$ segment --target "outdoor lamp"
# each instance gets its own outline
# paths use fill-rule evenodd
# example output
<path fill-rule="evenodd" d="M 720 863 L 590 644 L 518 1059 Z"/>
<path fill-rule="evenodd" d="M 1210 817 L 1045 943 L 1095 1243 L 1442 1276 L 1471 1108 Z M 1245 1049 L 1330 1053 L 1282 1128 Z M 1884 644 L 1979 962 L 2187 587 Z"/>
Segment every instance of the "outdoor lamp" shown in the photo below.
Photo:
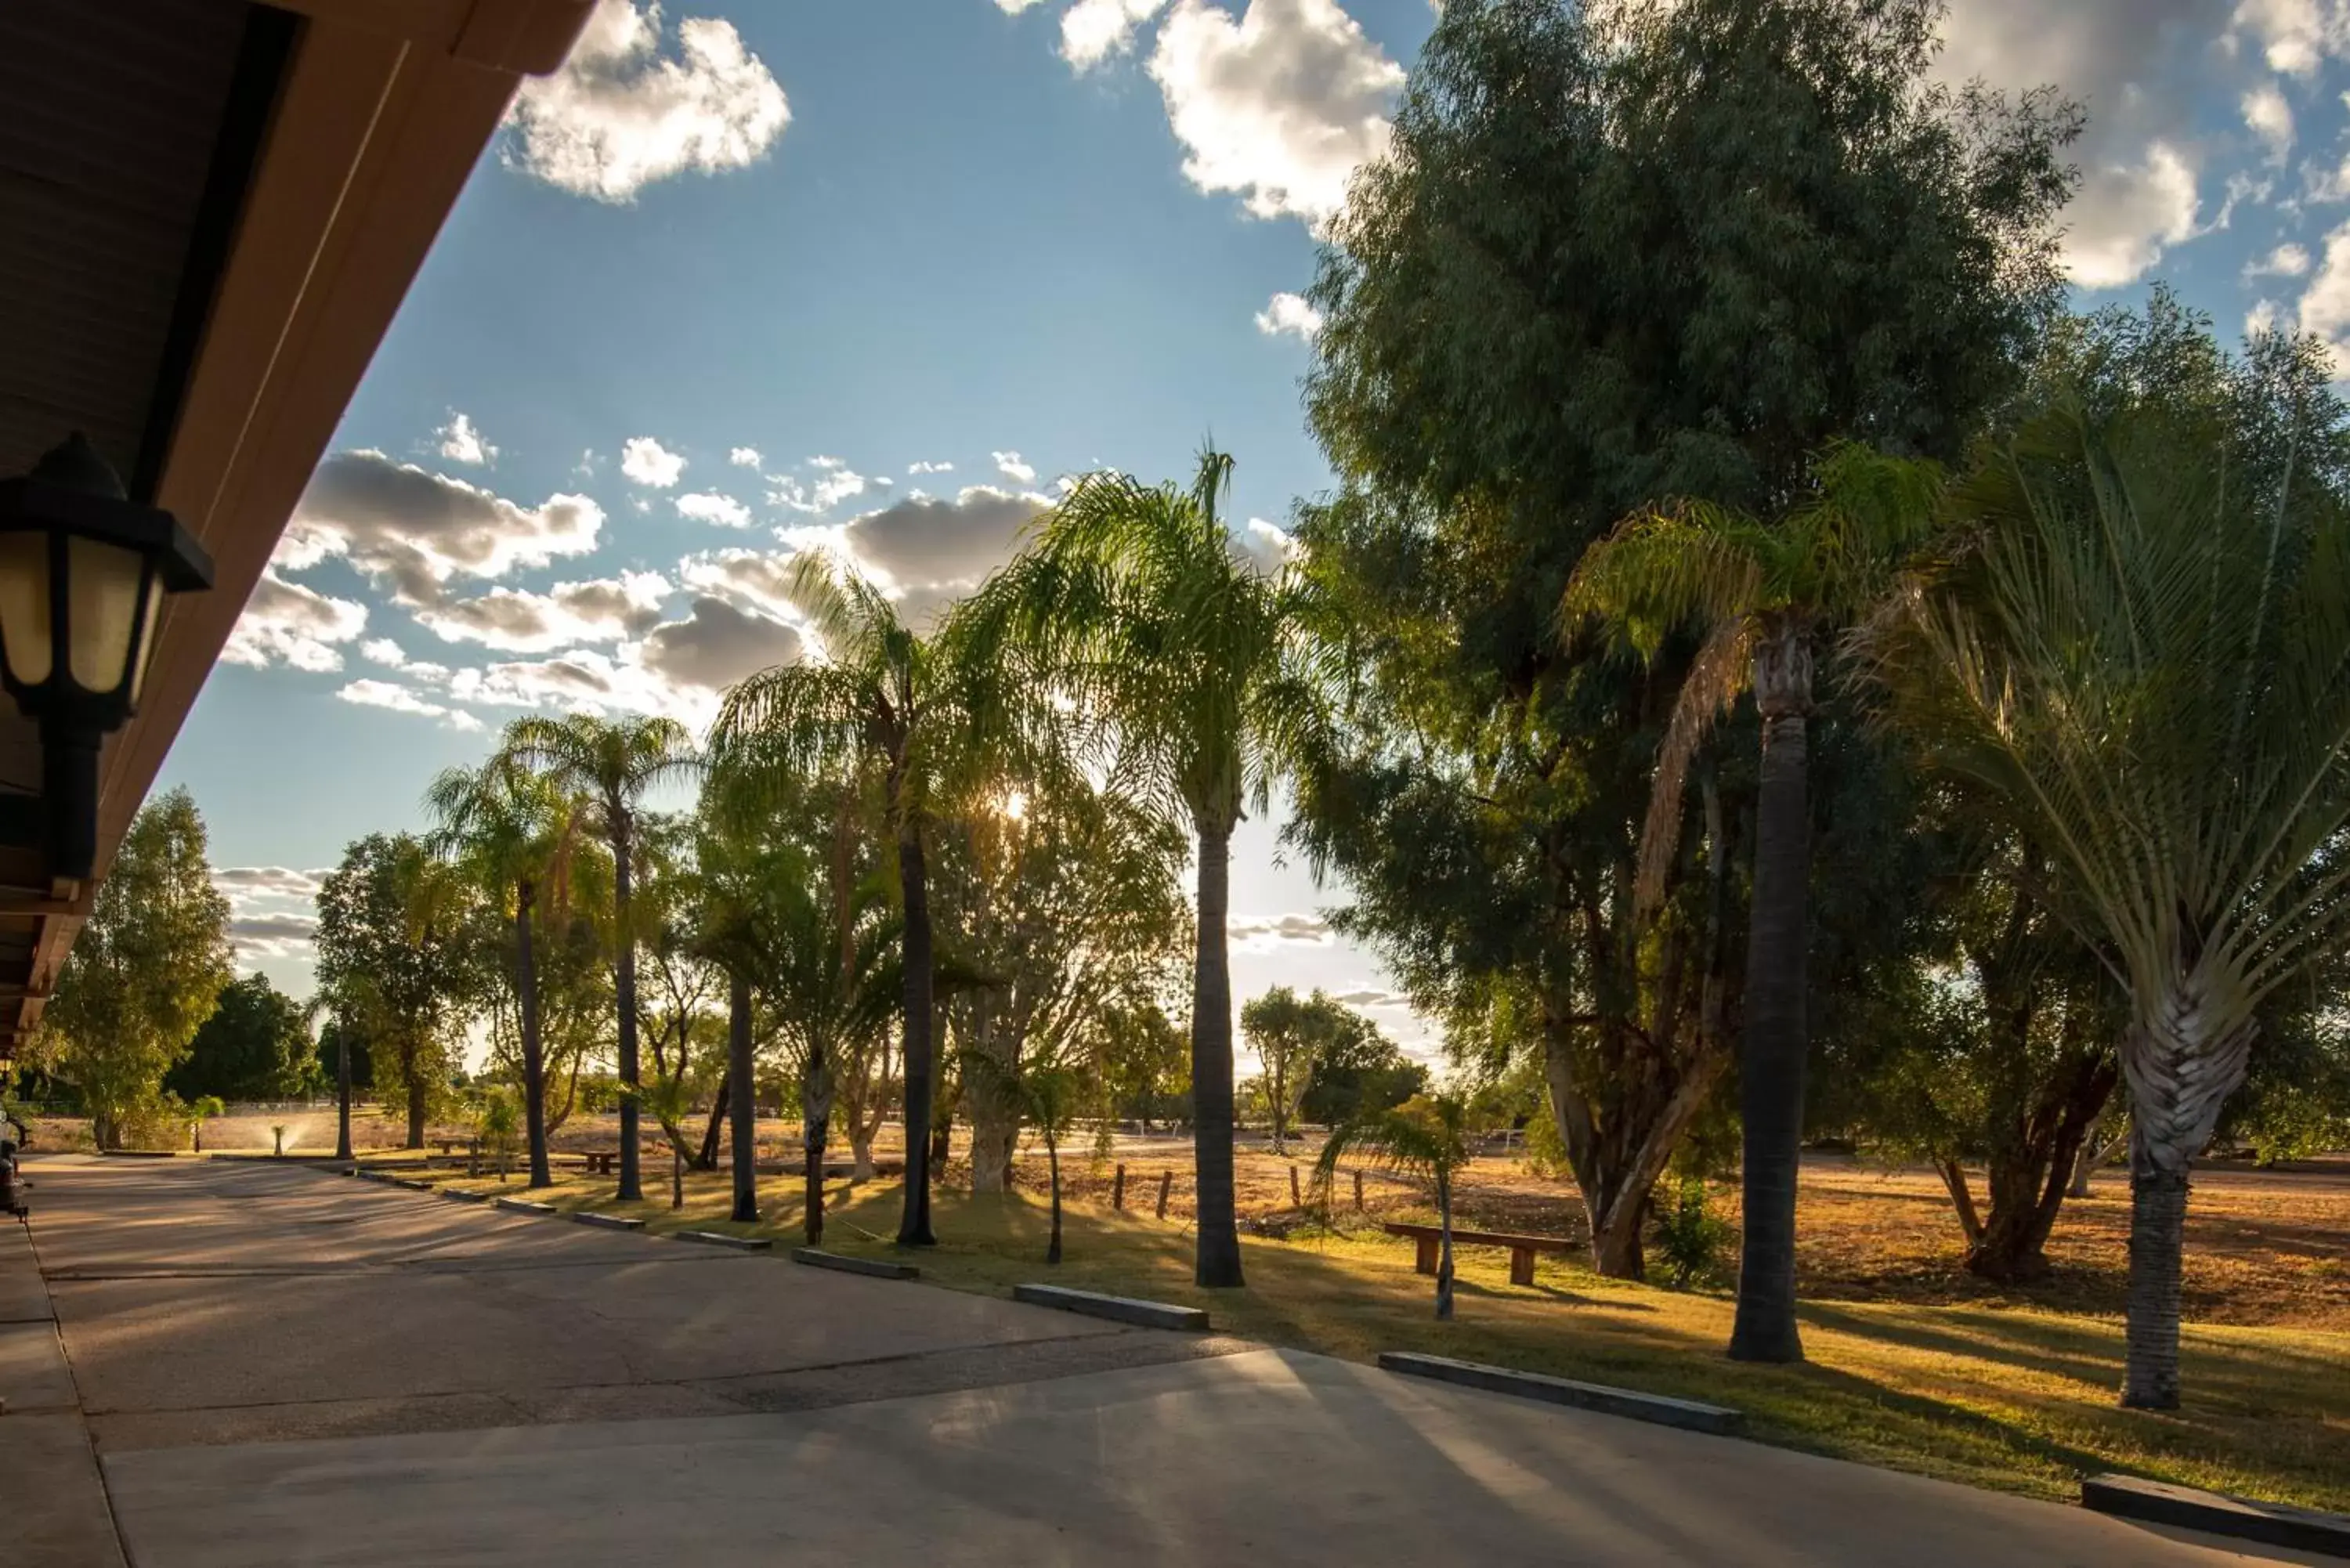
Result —
<path fill-rule="evenodd" d="M 213 575 L 210 557 L 169 512 L 130 502 L 118 477 L 82 433 L 76 431 L 22 478 L 0 481 L 0 674 L 21 711 L 38 724 L 44 751 L 40 833 L 51 877 L 87 880 L 94 869 L 99 742 L 135 711 L 145 677 L 163 594 L 209 588 Z"/>

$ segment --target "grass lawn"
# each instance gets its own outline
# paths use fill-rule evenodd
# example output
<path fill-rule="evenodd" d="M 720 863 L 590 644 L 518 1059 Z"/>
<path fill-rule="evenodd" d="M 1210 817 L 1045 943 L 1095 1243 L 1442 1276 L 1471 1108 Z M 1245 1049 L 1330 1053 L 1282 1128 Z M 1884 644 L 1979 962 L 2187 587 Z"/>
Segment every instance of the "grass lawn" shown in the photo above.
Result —
<path fill-rule="evenodd" d="M 1737 1406 L 1760 1440 L 2030 1495 L 2071 1500 L 2084 1473 L 2116 1469 L 2199 1487 L 2334 1510 L 2350 1510 L 2350 1334 L 2304 1327 L 2190 1325 L 2184 1341 L 2185 1409 L 2164 1415 L 2117 1408 L 2123 1344 L 2117 1318 L 1998 1306 L 1870 1301 L 1816 1302 L 1803 1312 L 1808 1366 L 1773 1368 L 1730 1363 L 1722 1355 L 1732 1312 L 1726 1297 L 1607 1282 L 1570 1262 L 1545 1256 L 1532 1288 L 1508 1284 L 1506 1253 L 1464 1249 L 1456 1321 L 1432 1321 L 1432 1282 L 1413 1272 L 1410 1243 L 1381 1235 L 1243 1239 L 1247 1289 L 1212 1293 L 1193 1287 L 1189 1227 L 1086 1201 L 1067 1210 L 1066 1263 L 1049 1272 L 1042 1262 L 1047 1220 L 1044 1204 L 1024 1194 L 980 1199 L 942 1190 L 933 1210 L 941 1245 L 917 1257 L 931 1284 L 998 1294 L 1018 1281 L 1043 1280 L 1209 1308 L 1217 1331 L 1367 1362 L 1385 1348 L 1419 1350 Z M 763 1223 L 729 1225 L 726 1178 L 689 1174 L 685 1210 L 671 1210 L 667 1164 L 648 1160 L 644 1205 L 614 1203 L 609 1180 L 567 1174 L 540 1197 L 566 1210 L 587 1208 L 640 1216 L 650 1231 L 710 1229 L 800 1240 L 798 1181 L 762 1179 Z M 899 1185 L 832 1183 L 826 1246 L 859 1256 L 893 1255 Z M 496 1189 L 498 1182 L 433 1172 L 435 1179 Z"/>

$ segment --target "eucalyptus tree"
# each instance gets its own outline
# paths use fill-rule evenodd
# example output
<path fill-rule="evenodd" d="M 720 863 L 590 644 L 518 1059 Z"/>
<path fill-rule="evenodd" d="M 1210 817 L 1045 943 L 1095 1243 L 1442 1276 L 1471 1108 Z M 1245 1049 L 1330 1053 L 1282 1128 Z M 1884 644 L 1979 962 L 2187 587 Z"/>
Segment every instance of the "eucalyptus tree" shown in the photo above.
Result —
<path fill-rule="evenodd" d="M 1302 557 L 1354 650 L 1363 683 L 1334 757 L 1300 778 L 1295 840 L 1355 891 L 1345 922 L 1465 1049 L 1534 1051 L 1589 1218 L 1595 1267 L 1638 1275 L 1650 1186 L 1711 1095 L 1741 1002 L 1737 961 L 1752 784 L 1735 747 L 1717 742 L 1696 759 L 1683 851 L 1650 907 L 1631 898 L 1656 751 L 1690 648 L 1684 639 L 1649 669 L 1599 636 L 1562 644 L 1555 611 L 1582 552 L 1631 514 L 1688 495 L 1774 517 L 1801 499 L 1813 456 L 1838 436 L 1946 462 L 2019 382 L 2042 324 L 2063 298 L 2054 219 L 2072 184 L 2061 153 L 2079 115 L 2049 93 L 2011 103 L 1932 81 L 1936 0 L 1714 0 L 1587 5 L 1565 0 L 1448 0 L 1410 74 L 1385 154 L 1364 166 L 1332 225 L 1310 296 L 1325 319 L 1305 394 L 1310 425 L 1339 479 L 1336 495 L 1300 511 Z M 1832 826 L 1849 808 L 1841 793 L 1818 803 Z"/>
<path fill-rule="evenodd" d="M 819 550 L 796 556 L 785 589 L 816 642 L 815 658 L 754 674 L 727 692 L 710 741 L 717 763 L 753 777 L 795 782 L 841 776 L 857 791 L 873 791 L 896 852 L 896 888 L 902 922 L 902 1018 L 906 1177 L 899 1245 L 933 1245 L 929 1137 L 937 1062 L 934 1035 L 935 959 L 927 861 L 934 818 L 985 764 L 982 734 L 992 728 L 997 694 L 994 670 L 966 660 L 905 626 L 893 602 L 845 561 Z"/>
<path fill-rule="evenodd" d="M 2049 856 L 2048 880 L 2129 996 L 2120 1054 L 2131 1118 L 2132 1214 L 2125 1405 L 2162 1409 L 2178 1405 L 2181 1252 L 2190 1165 L 2245 1075 L 2263 1005 L 2329 957 L 2350 930 L 2350 516 L 2344 501 L 2350 421 L 2331 392 L 2322 345 L 2264 339 L 2246 360 L 2193 383 L 2054 389 L 2045 408 L 1990 443 L 1950 496 L 1961 544 L 1866 626 L 1861 641 L 1903 727 L 1939 765 L 1990 792 Z"/>
<path fill-rule="evenodd" d="M 355 841 L 323 882 L 318 896 L 317 971 L 320 992 L 330 1002 L 338 1029 L 356 1028 L 365 1039 L 375 1086 L 402 1096 L 406 1108 L 406 1147 L 421 1147 L 434 1096 L 445 1086 L 450 1041 L 469 982 L 463 937 L 468 891 L 452 868 L 411 835 L 376 835 Z"/>
<path fill-rule="evenodd" d="M 547 1140 L 546 1071 L 534 917 L 545 898 L 561 910 L 567 902 L 579 803 L 546 776 L 531 771 L 512 755 L 501 752 L 474 768 L 452 767 L 438 774 L 427 790 L 426 803 L 438 825 L 427 842 L 476 884 L 496 912 L 511 921 L 513 980 L 522 1071 L 529 1187 L 552 1185 Z"/>
<path fill-rule="evenodd" d="M 1795 1208 L 1808 1038 L 1804 1019 L 1812 820 L 1808 797 L 1808 736 L 1819 644 L 1876 603 L 1932 527 L 1941 476 L 1934 464 L 1886 458 L 1857 445 L 1835 444 L 1813 465 L 1813 488 L 1783 515 L 1769 521 L 1700 499 L 1638 514 L 1585 553 L 1567 586 L 1561 614 L 1570 626 L 1594 615 L 1617 626 L 1651 659 L 1668 634 L 1697 622 L 1704 636 L 1683 677 L 1659 753 L 1637 883 L 1636 908 L 1659 898 L 1674 857 L 1685 777 L 1717 714 L 1751 691 L 1761 716 L 1761 765 L 1739 1057 L 1743 1139 L 1743 1241 L 1731 1356 L 1742 1360 L 1801 1361 L 1794 1285 Z"/>
<path fill-rule="evenodd" d="M 584 801 L 587 817 L 603 836 L 612 855 L 612 924 L 619 1077 L 624 1084 L 635 1085 L 639 1073 L 636 958 L 631 898 L 636 856 L 637 817 L 644 797 L 658 785 L 689 777 L 698 766 L 688 731 L 675 720 L 660 717 L 605 718 L 592 713 L 577 713 L 557 719 L 532 716 L 516 720 L 505 730 L 501 753 L 544 773 L 559 789 Z M 632 1092 L 621 1098 L 618 1195 L 623 1201 L 642 1199 L 639 1145 L 639 1106 Z"/>
<path fill-rule="evenodd" d="M 1070 1064 L 1081 1055 L 1077 1042 L 1104 1013 L 1154 1004 L 1180 976 L 1188 922 L 1180 886 L 1187 841 L 1179 829 L 1138 804 L 1063 769 L 1055 777 L 1032 773 L 1020 794 L 962 812 L 940 833 L 934 905 L 965 975 L 942 1001 L 971 1123 L 972 1189 L 981 1193 L 1006 1191 L 1018 1135 L 1033 1106 L 1025 1067 L 1030 1059 Z"/>
<path fill-rule="evenodd" d="M 1191 1023 L 1198 1230 L 1196 1279 L 1204 1287 L 1243 1284 L 1233 1190 L 1233 1022 L 1227 929 L 1232 834 L 1248 809 L 1267 813 L 1276 782 L 1310 743 L 1327 704 L 1322 647 L 1306 641 L 1304 586 L 1287 573 L 1269 576 L 1240 551 L 1219 509 L 1231 483 L 1232 458 L 1205 451 L 1191 485 L 1148 485 L 1114 472 L 1088 475 L 1036 523 L 1026 547 L 967 605 L 955 628 L 979 664 L 993 666 L 1024 649 L 1032 682 L 1071 701 L 1111 778 L 1195 835 L 1197 874 Z"/>

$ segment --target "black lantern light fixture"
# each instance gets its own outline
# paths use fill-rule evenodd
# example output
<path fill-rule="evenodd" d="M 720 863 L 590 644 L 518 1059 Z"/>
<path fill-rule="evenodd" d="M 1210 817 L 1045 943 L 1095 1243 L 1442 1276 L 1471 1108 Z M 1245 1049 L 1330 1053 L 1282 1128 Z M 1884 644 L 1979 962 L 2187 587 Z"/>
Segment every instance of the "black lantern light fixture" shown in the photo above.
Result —
<path fill-rule="evenodd" d="M 98 766 L 100 742 L 135 711 L 145 681 L 163 595 L 211 587 L 213 564 L 171 513 L 129 501 L 119 477 L 78 431 L 43 458 L 28 476 L 0 482 L 0 670 L 21 711 L 38 723 L 43 750 L 43 785 L 38 803 L 15 796 L 5 836 L 12 842 L 42 846 L 51 877 L 81 880 L 91 876 L 96 855 Z"/>

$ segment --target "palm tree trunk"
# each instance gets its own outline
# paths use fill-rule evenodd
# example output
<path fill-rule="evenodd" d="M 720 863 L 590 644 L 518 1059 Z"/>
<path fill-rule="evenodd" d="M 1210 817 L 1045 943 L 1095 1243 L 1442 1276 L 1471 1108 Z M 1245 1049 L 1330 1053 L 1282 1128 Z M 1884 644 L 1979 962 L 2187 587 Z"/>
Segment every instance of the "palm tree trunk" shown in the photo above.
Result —
<path fill-rule="evenodd" d="M 1227 938 L 1231 825 L 1201 824 L 1198 836 L 1197 919 L 1191 1035 L 1191 1076 L 1194 1108 L 1195 1198 L 1197 1215 L 1196 1283 L 1204 1288 L 1234 1288 L 1243 1284 L 1235 1209 L 1233 1160 L 1234 1106 L 1232 1013 Z"/>
<path fill-rule="evenodd" d="M 2128 1247 L 2129 1282 L 2126 1302 L 2126 1351 L 2123 1406 L 2133 1408 L 2176 1409 L 2179 1402 L 2179 1332 L 2181 1314 L 2183 1232 L 2189 1185 L 2186 1169 L 2167 1169 L 2134 1137 L 2131 1159 L 2131 1220 Z"/>
<path fill-rule="evenodd" d="M 532 910 L 536 890 L 527 881 L 518 885 L 516 904 L 517 979 L 521 1043 L 525 1084 L 525 1114 L 529 1168 L 528 1187 L 535 1189 L 552 1186 L 546 1120 L 546 1084 L 539 1003 L 536 987 Z"/>
<path fill-rule="evenodd" d="M 812 1051 L 809 1065 L 802 1079 L 805 1203 L 804 1225 L 806 1244 L 813 1247 L 821 1245 L 825 1220 L 824 1168 L 829 1118 L 834 1095 L 830 1071 L 821 1055 Z"/>
<path fill-rule="evenodd" d="M 614 890 L 619 1075 L 624 1086 L 637 1085 L 639 1072 L 634 941 L 629 918 L 631 895 L 630 837 L 626 815 L 613 803 L 612 848 L 615 856 Z M 639 1147 L 640 1112 L 635 1093 L 625 1086 L 619 1108 L 619 1200 L 639 1201 L 642 1198 Z"/>
<path fill-rule="evenodd" d="M 932 936 L 928 901 L 925 857 L 919 827 L 910 823 L 899 831 L 899 853 L 903 913 L 903 1034 L 905 1161 L 904 1204 L 898 1243 L 902 1246 L 934 1246 L 930 1209 L 930 1142 L 934 1073 Z"/>
<path fill-rule="evenodd" d="M 1050 1237 L 1045 1261 L 1048 1264 L 1056 1265 L 1061 1262 L 1063 1254 L 1063 1213 L 1061 1183 L 1057 1158 L 1057 1137 L 1048 1133 L 1046 1139 L 1050 1177 L 1051 1219 Z"/>
<path fill-rule="evenodd" d="M 746 977 L 733 973 L 730 978 L 728 1081 L 733 1092 L 730 1106 L 733 1200 L 732 1220 L 747 1223 L 758 1220 L 755 1161 L 755 1096 L 753 1092 L 752 995 Z"/>
<path fill-rule="evenodd" d="M 1437 1174 L 1437 1190 L 1440 1212 L 1440 1251 L 1437 1277 L 1435 1316 L 1440 1321 L 1451 1321 L 1454 1314 L 1454 1264 L 1451 1216 L 1451 1191 L 1449 1173 L 1440 1169 Z"/>
<path fill-rule="evenodd" d="M 338 1020 L 336 1024 L 337 1048 L 338 1137 L 337 1160 L 350 1160 L 353 1157 L 351 1139 L 352 1067 L 348 1034 Z"/>
<path fill-rule="evenodd" d="M 1807 1043 L 1804 1010 L 1808 856 L 1807 729 L 1813 655 L 1798 629 L 1783 623 L 1758 638 L 1754 656 L 1754 685 L 1763 722 L 1741 1068 L 1743 1127 L 1743 1240 L 1736 1314 L 1729 1353 L 1734 1360 L 1799 1363 L 1804 1357 L 1795 1315 L 1794 1251 L 1796 1199 Z"/>

